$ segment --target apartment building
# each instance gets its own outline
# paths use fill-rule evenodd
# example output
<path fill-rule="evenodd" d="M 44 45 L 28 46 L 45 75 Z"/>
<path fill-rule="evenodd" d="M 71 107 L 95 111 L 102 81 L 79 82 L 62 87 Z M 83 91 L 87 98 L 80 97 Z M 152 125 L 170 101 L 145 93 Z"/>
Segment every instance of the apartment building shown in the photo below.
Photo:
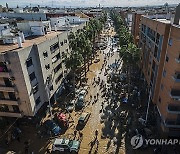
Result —
<path fill-rule="evenodd" d="M 137 46 L 138 45 L 139 39 L 139 33 L 140 27 L 141 17 L 143 13 L 138 12 L 134 12 L 132 15 L 132 21 L 131 32 L 133 36 L 134 40 L 134 42 Z"/>
<path fill-rule="evenodd" d="M 141 67 L 148 86 L 149 94 L 153 103 L 156 105 L 158 114 L 157 119 L 159 125 L 162 131 L 163 132 L 168 135 L 179 135 L 180 127 L 180 107 L 179 103 L 180 99 L 180 78 L 179 74 L 180 70 L 180 66 L 179 62 L 180 56 L 180 49 L 179 51 L 180 39 L 179 40 L 180 33 L 179 16 L 175 15 L 174 24 L 171 20 L 164 18 L 164 19 L 151 16 L 144 16 L 144 14 L 141 18 L 141 24 L 140 33 L 139 46 L 142 50 L 141 61 Z M 176 13 L 177 13 L 180 6 L 179 4 Z"/>
<path fill-rule="evenodd" d="M 180 103 L 179 105 L 180 99 L 180 49 L 178 48 L 180 45 L 180 37 L 179 39 L 180 33 L 180 26 L 178 25 L 173 24 L 170 29 L 170 31 L 167 48 L 165 57 L 163 67 L 162 77 L 160 83 L 160 88 L 158 96 L 158 101 L 156 102 L 159 115 L 160 119 L 161 127 L 164 132 L 168 132 L 169 134 L 173 136 L 179 134 L 180 130 Z"/>
<path fill-rule="evenodd" d="M 23 40 L 22 35 L 8 36 L 9 38 L 13 37 L 17 38 L 17 43 L 12 44 L 0 44 L 0 116 L 15 117 L 30 116 L 34 116 L 45 102 L 48 102 L 48 95 L 46 90 L 48 79 L 51 83 L 50 92 L 50 98 L 53 99 L 56 92 L 58 90 L 63 86 L 63 82 L 68 72 L 65 67 L 62 60 L 65 53 L 70 52 L 68 40 L 68 35 L 70 31 L 74 32 L 84 27 L 86 23 L 78 25 L 74 25 L 69 31 L 51 31 L 51 29 L 48 31 L 42 28 L 40 28 L 44 26 L 43 22 L 37 27 L 42 29 L 32 29 L 39 35 L 29 35 Z M 35 23 L 31 25 L 37 24 L 36 20 Z M 49 22 L 44 23 L 49 25 Z"/>

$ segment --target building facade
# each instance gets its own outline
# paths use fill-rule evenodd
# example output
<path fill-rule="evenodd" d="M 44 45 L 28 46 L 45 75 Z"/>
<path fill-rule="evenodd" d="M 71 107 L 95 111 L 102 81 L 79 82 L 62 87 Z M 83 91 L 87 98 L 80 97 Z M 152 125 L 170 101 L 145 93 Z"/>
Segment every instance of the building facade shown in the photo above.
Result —
<path fill-rule="evenodd" d="M 161 127 L 164 132 L 168 132 L 169 134 L 170 135 L 175 136 L 179 134 L 180 128 L 180 104 L 179 106 L 180 98 L 180 49 L 178 48 L 180 45 L 180 38 L 179 40 L 180 32 L 180 27 L 176 25 L 172 25 L 170 29 L 170 31 L 167 48 L 165 57 L 164 61 L 164 65 L 163 69 L 162 76 L 160 83 L 160 88 L 158 96 L 157 106 L 160 118 Z"/>
<path fill-rule="evenodd" d="M 24 43 L 20 42 L 21 47 L 17 45 L 19 44 L 0 45 L 0 116 L 15 117 L 30 116 L 34 116 L 45 102 L 48 102 L 47 85 L 47 81 L 50 77 L 51 82 L 50 93 L 50 98 L 53 98 L 56 92 L 62 85 L 64 79 L 68 72 L 65 68 L 63 61 L 63 57 L 65 53 L 70 52 L 68 40 L 68 35 L 70 31 L 63 31 L 65 32 L 57 31 L 50 31 L 42 36 L 34 37 L 36 36 L 27 37 Z M 84 27 L 85 23 L 79 25 L 72 28 L 71 31 L 74 32 Z"/>
<path fill-rule="evenodd" d="M 143 15 L 141 18 L 139 38 L 139 46 L 142 52 L 141 59 L 141 66 L 144 77 L 147 83 L 147 89 L 149 90 L 149 94 L 152 101 L 156 106 L 158 115 L 157 120 L 159 127 L 165 135 L 175 136 L 179 135 L 180 129 L 180 103 L 179 105 L 180 97 L 180 51 L 178 47 L 180 46 L 180 40 L 179 38 L 180 34 L 180 30 L 179 19 L 177 23 L 172 23 L 172 21 L 167 19 L 161 19 Z"/>

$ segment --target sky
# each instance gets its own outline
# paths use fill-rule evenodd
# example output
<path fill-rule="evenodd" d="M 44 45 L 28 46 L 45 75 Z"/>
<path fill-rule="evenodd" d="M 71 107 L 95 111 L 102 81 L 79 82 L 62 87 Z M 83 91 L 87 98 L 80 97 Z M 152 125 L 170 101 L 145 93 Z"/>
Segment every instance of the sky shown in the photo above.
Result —
<path fill-rule="evenodd" d="M 6 6 L 5 5 L 7 2 L 9 6 L 10 7 L 15 7 L 18 5 L 19 7 L 23 6 L 23 7 L 27 5 L 30 6 L 31 3 L 31 6 L 35 6 L 40 5 L 40 6 L 61 7 L 65 7 L 63 6 L 70 7 L 82 7 L 99 6 L 97 5 L 101 4 L 101 6 L 106 6 L 104 7 L 111 6 L 109 7 L 116 6 L 122 7 L 131 6 L 138 6 L 155 5 L 162 5 L 166 3 L 166 2 L 169 4 L 176 4 L 180 3 L 180 0 L 28 0 L 0 0 L 0 5 Z"/>

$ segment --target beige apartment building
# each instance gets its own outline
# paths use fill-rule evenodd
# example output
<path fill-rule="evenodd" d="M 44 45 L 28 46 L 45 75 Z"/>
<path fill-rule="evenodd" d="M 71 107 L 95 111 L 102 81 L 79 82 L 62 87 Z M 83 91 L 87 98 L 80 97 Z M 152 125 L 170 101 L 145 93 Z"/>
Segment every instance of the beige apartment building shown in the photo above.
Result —
<path fill-rule="evenodd" d="M 84 27 L 86 23 L 81 23 L 83 24 L 73 26 L 70 31 L 51 31 L 51 29 L 48 31 L 43 28 L 42 33 L 44 29 L 45 33 L 38 36 L 30 36 L 24 39 L 18 37 L 17 41 L 13 37 L 13 43 L 9 44 L 0 44 L 0 116 L 13 117 L 34 116 L 44 103 L 48 101 L 48 96 L 46 90 L 47 85 L 47 81 L 50 77 L 52 83 L 50 89 L 50 98 L 54 97 L 55 92 L 60 88 L 63 83 L 63 79 L 64 79 L 68 72 L 65 67 L 62 60 L 65 53 L 70 52 L 68 39 L 68 35 L 71 30 L 74 32 Z"/>
<path fill-rule="evenodd" d="M 176 136 L 180 134 L 180 103 L 179 105 L 180 99 L 180 48 L 179 50 L 180 42 L 180 26 L 179 21 L 180 17 L 176 15 L 173 23 L 171 20 L 157 18 L 153 18 L 153 16 L 141 16 L 141 27 L 139 35 L 140 35 L 139 42 L 139 46 L 142 50 L 141 61 L 141 67 L 148 86 L 150 96 L 152 101 L 156 106 L 158 115 L 157 120 L 160 127 L 163 132 L 168 135 L 172 136 Z M 180 6 L 179 4 L 176 13 L 177 13 Z"/>

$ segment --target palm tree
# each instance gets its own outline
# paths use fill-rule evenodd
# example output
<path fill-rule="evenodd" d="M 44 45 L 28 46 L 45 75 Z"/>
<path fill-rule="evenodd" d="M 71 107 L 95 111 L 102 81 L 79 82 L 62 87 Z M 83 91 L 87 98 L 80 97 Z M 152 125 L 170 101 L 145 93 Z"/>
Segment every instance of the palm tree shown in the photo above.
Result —
<path fill-rule="evenodd" d="M 82 55 L 81 55 L 77 52 L 72 51 L 70 55 L 66 55 L 64 61 L 66 68 L 69 69 L 73 77 L 73 87 L 75 93 L 75 80 L 76 72 L 79 67 L 81 67 L 82 63 Z"/>

